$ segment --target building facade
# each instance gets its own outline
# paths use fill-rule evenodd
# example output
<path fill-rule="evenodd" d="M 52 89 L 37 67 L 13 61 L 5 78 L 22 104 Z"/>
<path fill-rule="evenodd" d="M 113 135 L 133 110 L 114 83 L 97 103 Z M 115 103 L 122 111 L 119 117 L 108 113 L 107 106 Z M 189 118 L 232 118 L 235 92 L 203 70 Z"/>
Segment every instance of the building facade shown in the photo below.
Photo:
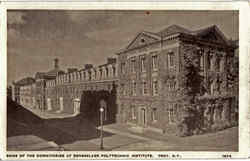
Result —
<path fill-rule="evenodd" d="M 20 104 L 25 107 L 29 107 L 34 108 L 36 107 L 35 94 L 35 82 L 35 81 L 28 84 L 24 85 L 20 87 Z"/>
<path fill-rule="evenodd" d="M 169 131 L 169 127 L 175 127 L 180 120 L 183 109 L 183 105 L 180 101 L 183 96 L 180 91 L 183 86 L 183 76 L 185 76 L 186 64 L 190 61 L 198 66 L 199 70 L 199 74 L 202 78 L 203 87 L 203 91 L 200 95 L 200 99 L 205 98 L 212 102 L 218 99 L 226 102 L 238 96 L 238 85 L 229 82 L 228 77 L 233 73 L 232 69 L 235 69 L 235 53 L 238 46 L 230 42 L 216 26 L 212 26 L 196 31 L 192 31 L 176 25 L 172 25 L 157 33 L 147 32 L 146 31 L 139 33 L 131 43 L 124 49 L 116 53 L 115 58 L 108 58 L 107 63 L 96 67 L 91 64 L 86 64 L 82 70 L 71 68 L 66 72 L 60 70 L 58 64 L 58 59 L 55 59 L 55 66 L 53 70 L 44 73 L 38 72 L 35 77 L 35 84 L 30 86 L 23 87 L 22 90 L 34 91 L 36 107 L 49 111 L 68 112 L 79 114 L 80 110 L 81 98 L 83 91 L 111 91 L 115 85 L 117 92 L 117 96 L 115 101 L 117 105 L 116 121 L 120 123 L 126 123 L 143 128 L 151 129 L 160 132 Z M 219 111 L 212 114 L 217 116 L 224 112 L 224 106 L 219 110 L 214 107 L 213 111 Z M 230 103 L 230 110 L 237 108 L 237 104 Z M 24 93 L 30 98 L 31 93 Z M 196 59 L 192 60 L 193 55 L 196 55 Z"/>
<path fill-rule="evenodd" d="M 20 104 L 22 104 L 27 100 L 26 98 L 26 94 L 29 98 L 31 95 L 35 96 L 34 93 L 34 85 L 35 87 L 34 82 L 35 82 L 34 78 L 29 77 L 25 77 L 27 78 L 24 78 L 18 81 L 12 83 L 12 100 Z"/>
<path fill-rule="evenodd" d="M 176 126 L 181 117 L 181 113 L 183 106 L 179 103 L 180 99 L 179 91 L 181 87 L 181 78 L 185 69 L 185 61 L 190 55 L 198 53 L 199 57 L 198 61 L 200 69 L 200 74 L 204 79 L 205 95 L 212 97 L 226 96 L 230 97 L 237 94 L 227 82 L 227 77 L 230 71 L 233 67 L 234 53 L 235 47 L 229 44 L 228 41 L 220 30 L 215 25 L 198 31 L 190 31 L 181 27 L 176 25 L 172 25 L 164 30 L 157 33 L 143 32 L 138 34 L 134 40 L 130 43 L 126 49 L 118 53 L 119 92 L 117 121 L 124 123 L 129 123 L 140 127 L 147 128 L 158 131 L 165 131 L 172 126 Z"/>
<path fill-rule="evenodd" d="M 83 91 L 100 91 L 102 90 L 111 91 L 113 87 L 113 84 L 118 84 L 117 64 L 115 58 L 108 58 L 107 63 L 96 67 L 90 64 L 86 64 L 84 68 L 80 70 L 72 68 L 67 71 L 66 73 L 58 75 L 55 79 L 50 80 L 46 81 L 46 95 L 45 93 L 46 101 L 46 105 L 48 110 L 55 110 L 58 112 L 69 112 L 77 114 L 80 112 L 80 104 L 81 96 Z"/>

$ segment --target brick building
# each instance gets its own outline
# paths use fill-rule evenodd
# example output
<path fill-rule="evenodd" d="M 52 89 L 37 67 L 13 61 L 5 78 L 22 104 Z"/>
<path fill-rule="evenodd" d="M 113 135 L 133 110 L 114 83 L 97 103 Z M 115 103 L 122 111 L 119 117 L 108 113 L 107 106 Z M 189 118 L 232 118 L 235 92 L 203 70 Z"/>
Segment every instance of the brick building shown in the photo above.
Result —
<path fill-rule="evenodd" d="M 66 73 L 58 75 L 55 79 L 50 80 L 46 81 L 46 94 L 45 96 L 47 101 L 46 106 L 47 104 L 47 109 L 52 110 L 52 108 L 58 112 L 71 112 L 76 114 L 80 112 L 80 105 L 81 95 L 83 91 L 99 91 L 103 90 L 110 91 L 112 90 L 113 84 L 117 84 L 118 79 L 117 74 L 117 64 L 115 58 L 108 58 L 107 63 L 99 66 L 95 67 L 91 64 L 86 64 L 83 69 L 70 68 Z"/>
<path fill-rule="evenodd" d="M 49 111 L 52 110 L 59 112 L 69 112 L 77 114 L 80 112 L 80 108 L 81 98 L 83 91 L 112 91 L 114 86 L 117 91 L 117 97 L 114 97 L 117 110 L 116 115 L 116 121 L 120 123 L 127 123 L 139 127 L 153 130 L 161 132 L 168 131 L 172 127 L 176 127 L 177 123 L 180 119 L 183 108 L 181 101 L 180 89 L 183 84 L 182 78 L 183 74 L 186 69 L 185 65 L 188 58 L 193 55 L 198 55 L 197 63 L 199 68 L 199 73 L 203 79 L 204 91 L 199 97 L 202 101 L 204 98 L 211 102 L 216 102 L 218 99 L 228 103 L 231 111 L 238 108 L 238 104 L 230 102 L 233 98 L 238 98 L 238 83 L 230 83 L 228 77 L 238 69 L 235 65 L 238 58 L 237 53 L 238 44 L 227 39 L 221 31 L 215 26 L 211 26 L 200 30 L 192 31 L 176 25 L 172 25 L 157 33 L 148 32 L 144 31 L 138 34 L 132 42 L 124 49 L 116 53 L 114 58 L 108 58 L 107 63 L 97 66 L 90 64 L 86 64 L 83 69 L 70 68 L 65 72 L 59 69 L 58 63 L 58 59 L 55 59 L 55 65 L 54 69 L 48 72 L 37 72 L 35 78 L 35 91 L 36 107 Z M 223 115 L 224 111 L 224 105 L 221 107 L 213 107 L 212 118 Z"/>
<path fill-rule="evenodd" d="M 23 95 L 27 95 L 24 93 L 28 93 L 26 91 L 27 91 L 24 86 L 32 86 L 32 85 L 34 82 L 35 81 L 34 78 L 29 77 L 25 77 L 27 78 L 24 78 L 18 81 L 12 83 L 12 100 L 20 104 L 24 102 L 24 101 L 25 96 Z M 28 92 L 29 93 L 32 91 L 28 89 L 29 90 Z"/>
<path fill-rule="evenodd" d="M 34 107 L 36 107 L 35 94 L 35 80 L 34 80 L 28 84 L 22 85 L 20 88 L 20 104 L 26 107 L 36 108 Z"/>
<path fill-rule="evenodd" d="M 35 76 L 36 90 L 35 89 L 36 93 L 35 95 L 36 97 L 36 107 L 42 110 L 46 110 L 47 106 L 46 105 L 46 88 L 47 90 L 46 83 L 48 81 L 53 80 L 61 74 L 64 74 L 64 71 L 60 70 L 59 65 L 59 61 L 56 57 L 56 59 L 54 59 L 54 69 L 51 70 L 47 72 L 37 72 Z"/>
<path fill-rule="evenodd" d="M 184 70 L 184 58 L 191 54 L 199 52 L 199 59 L 200 73 L 204 78 L 204 84 L 206 84 L 206 95 L 217 97 L 221 95 L 229 96 L 230 91 L 233 96 L 238 94 L 228 87 L 227 81 L 224 81 L 232 68 L 234 57 L 234 52 L 235 46 L 230 44 L 221 31 L 215 26 L 208 27 L 204 29 L 196 31 L 192 31 L 176 25 L 173 25 L 157 33 L 145 32 L 139 33 L 131 43 L 123 50 L 117 53 L 118 57 L 119 89 L 117 122 L 128 123 L 141 127 L 159 131 L 165 131 L 168 127 L 175 126 L 177 122 L 180 118 L 180 114 L 183 108 L 180 103 L 178 92 L 181 83 L 179 78 Z"/>

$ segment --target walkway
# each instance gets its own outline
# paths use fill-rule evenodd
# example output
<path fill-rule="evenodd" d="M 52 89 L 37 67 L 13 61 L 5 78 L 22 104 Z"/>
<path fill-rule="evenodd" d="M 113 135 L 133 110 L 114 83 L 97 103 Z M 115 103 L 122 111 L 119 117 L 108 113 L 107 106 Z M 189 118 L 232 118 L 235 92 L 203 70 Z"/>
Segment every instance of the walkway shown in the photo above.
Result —
<path fill-rule="evenodd" d="M 64 112 L 58 113 L 55 111 L 41 111 L 40 109 L 34 108 L 25 107 L 25 108 L 33 113 L 38 116 L 42 118 L 43 119 L 59 118 L 65 118 L 74 117 L 75 115 L 71 113 L 66 113 Z"/>

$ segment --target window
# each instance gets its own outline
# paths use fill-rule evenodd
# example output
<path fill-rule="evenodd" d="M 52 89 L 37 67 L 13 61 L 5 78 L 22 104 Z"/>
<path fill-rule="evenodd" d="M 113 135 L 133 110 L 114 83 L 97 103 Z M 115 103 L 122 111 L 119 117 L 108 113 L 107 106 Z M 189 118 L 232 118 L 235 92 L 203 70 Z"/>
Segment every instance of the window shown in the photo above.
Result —
<path fill-rule="evenodd" d="M 175 119 L 175 112 L 174 105 L 172 104 L 170 104 L 168 110 L 168 117 L 169 123 L 173 123 Z"/>
<path fill-rule="evenodd" d="M 142 94 L 145 95 L 148 93 L 147 84 L 147 82 L 145 81 L 143 81 L 142 87 L 143 85 L 142 90 Z"/>
<path fill-rule="evenodd" d="M 211 69 L 211 56 L 209 54 L 207 58 L 208 59 L 207 62 L 208 63 L 207 67 L 210 71 Z"/>
<path fill-rule="evenodd" d="M 132 86 L 132 96 L 135 96 L 136 94 L 136 82 L 134 80 L 132 83 L 133 88 Z"/>
<path fill-rule="evenodd" d="M 204 58 L 202 54 L 200 57 L 200 69 L 203 70 L 204 68 Z"/>
<path fill-rule="evenodd" d="M 114 67 L 112 67 L 113 71 L 113 77 L 117 76 L 116 75 L 116 68 Z"/>
<path fill-rule="evenodd" d="M 201 70 L 205 69 L 204 68 L 204 49 L 200 49 L 198 52 L 200 53 L 198 53 L 200 56 L 199 64 L 200 63 L 199 65 Z"/>
<path fill-rule="evenodd" d="M 155 108 L 153 108 L 152 111 L 152 121 L 155 122 L 157 121 L 156 117 L 156 113 L 157 109 Z"/>
<path fill-rule="evenodd" d="M 131 61 L 131 72 L 134 73 L 135 73 L 136 69 L 135 69 L 136 67 L 136 63 L 135 58 L 132 58 Z"/>
<path fill-rule="evenodd" d="M 106 76 L 108 79 L 109 74 L 109 70 L 108 67 L 105 68 L 106 72 Z"/>
<path fill-rule="evenodd" d="M 175 67 L 174 66 L 174 54 L 175 53 L 172 52 L 168 53 L 168 62 L 169 68 Z"/>
<path fill-rule="evenodd" d="M 121 95 L 126 95 L 126 93 L 125 84 L 121 84 Z"/>
<path fill-rule="evenodd" d="M 170 91 L 175 90 L 176 86 L 176 82 L 174 81 L 170 81 L 169 84 L 169 89 Z"/>
<path fill-rule="evenodd" d="M 140 42 L 143 44 L 145 43 L 145 39 L 143 38 L 142 37 Z"/>
<path fill-rule="evenodd" d="M 152 67 L 155 71 L 158 67 L 158 56 L 157 55 L 153 55 L 152 58 Z"/>
<path fill-rule="evenodd" d="M 224 70 L 224 65 L 225 59 L 223 58 L 221 58 L 220 63 L 220 69 L 219 67 L 220 72 L 223 72 Z"/>
<path fill-rule="evenodd" d="M 100 74 L 100 79 L 102 79 L 102 69 L 99 70 Z"/>
<path fill-rule="evenodd" d="M 97 77 L 97 72 L 98 71 L 94 70 L 94 79 L 98 78 Z"/>
<path fill-rule="evenodd" d="M 214 81 L 210 83 L 210 94 L 213 95 L 214 87 Z"/>
<path fill-rule="evenodd" d="M 141 72 L 145 72 L 146 70 L 146 66 L 145 62 L 146 60 L 145 56 L 141 56 L 141 60 L 140 58 L 141 62 Z"/>
<path fill-rule="evenodd" d="M 158 95 L 158 82 L 159 81 L 155 80 L 153 82 L 153 93 L 154 97 L 156 95 Z"/>
<path fill-rule="evenodd" d="M 89 80 L 92 80 L 91 74 L 90 70 L 88 73 L 89 76 Z"/>
<path fill-rule="evenodd" d="M 220 59 L 221 58 L 217 57 L 216 62 L 216 70 L 219 71 L 221 67 L 220 66 Z"/>
<path fill-rule="evenodd" d="M 125 74 L 125 62 L 121 63 L 121 73 L 124 74 Z"/>

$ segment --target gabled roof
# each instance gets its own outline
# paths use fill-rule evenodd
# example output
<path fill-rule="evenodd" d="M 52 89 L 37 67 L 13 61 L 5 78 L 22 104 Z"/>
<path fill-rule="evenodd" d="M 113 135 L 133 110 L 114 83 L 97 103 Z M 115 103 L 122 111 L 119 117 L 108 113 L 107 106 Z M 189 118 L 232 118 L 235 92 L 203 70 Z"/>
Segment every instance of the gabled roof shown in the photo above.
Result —
<path fill-rule="evenodd" d="M 227 44 L 229 44 L 228 39 L 226 37 L 219 29 L 216 25 L 213 25 L 199 30 L 193 31 L 192 34 L 200 37 L 210 34 L 212 32 L 215 34 L 217 34 L 217 37 L 221 39 L 220 40 Z"/>
<path fill-rule="evenodd" d="M 180 33 L 191 33 L 191 31 L 185 28 L 178 25 L 172 25 L 164 29 L 157 33 L 157 35 L 162 36 L 160 37 L 165 37 L 173 34 Z"/>
<path fill-rule="evenodd" d="M 214 25 L 197 30 L 192 31 L 185 28 L 181 26 L 177 25 L 172 25 L 156 33 L 145 31 L 138 33 L 136 37 L 132 40 L 126 48 L 119 51 L 116 53 L 118 54 L 130 49 L 145 45 L 159 41 L 164 38 L 172 35 L 175 34 L 181 33 L 182 34 L 187 34 L 191 35 L 196 36 L 201 39 L 213 41 L 219 43 L 223 43 L 229 45 L 231 45 L 226 37 L 219 29 L 216 25 Z M 147 37 L 149 41 L 148 41 L 144 44 L 138 43 L 138 42 L 141 36 L 142 37 L 145 36 Z"/>
<path fill-rule="evenodd" d="M 151 42 L 156 41 L 161 39 L 162 38 L 158 35 L 154 33 L 146 31 L 143 31 L 137 34 L 137 35 L 126 48 L 127 49 L 131 48 L 132 47 L 133 49 L 133 46 L 138 40 L 141 36 L 144 36 L 148 38 L 149 42 Z"/>

